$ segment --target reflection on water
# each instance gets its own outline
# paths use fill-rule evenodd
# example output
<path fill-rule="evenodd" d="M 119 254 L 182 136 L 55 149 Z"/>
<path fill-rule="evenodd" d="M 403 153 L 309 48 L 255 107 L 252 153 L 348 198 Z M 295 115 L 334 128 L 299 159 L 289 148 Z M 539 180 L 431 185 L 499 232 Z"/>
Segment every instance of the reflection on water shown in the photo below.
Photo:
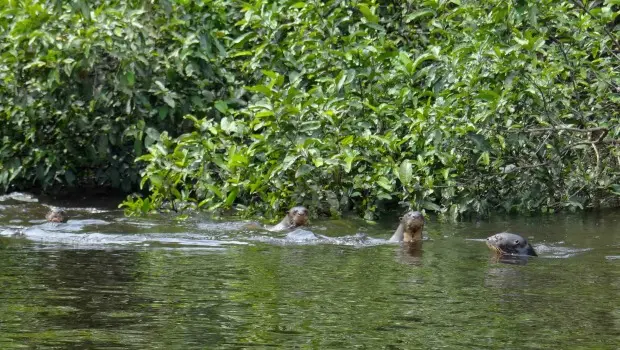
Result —
<path fill-rule="evenodd" d="M 620 337 L 620 217 L 617 213 L 504 220 L 476 223 L 443 224 L 429 221 L 425 233 L 431 239 L 412 245 L 387 244 L 397 222 L 372 226 L 356 220 L 316 221 L 308 228 L 282 233 L 245 230 L 243 224 L 211 220 L 200 214 L 178 223 L 172 217 L 124 218 L 119 210 L 74 209 L 64 204 L 71 218 L 67 224 L 52 225 L 41 221 L 47 209 L 40 203 L 9 198 L 0 202 L 0 307 L 0 349 L 31 348 L 195 349 L 266 347 L 301 348 L 389 348 L 394 349 L 439 348 L 459 349 L 482 348 L 502 349 L 547 348 L 617 349 Z M 531 241 L 541 257 L 527 259 L 527 264 L 498 263 L 481 239 L 504 230 L 521 233 Z"/>

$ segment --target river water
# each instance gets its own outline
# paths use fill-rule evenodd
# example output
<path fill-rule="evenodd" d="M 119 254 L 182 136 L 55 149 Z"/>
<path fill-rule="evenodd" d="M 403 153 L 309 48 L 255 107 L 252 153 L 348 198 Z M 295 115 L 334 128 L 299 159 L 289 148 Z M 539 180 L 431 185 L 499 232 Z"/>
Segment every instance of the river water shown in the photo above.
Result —
<path fill-rule="evenodd" d="M 483 222 L 443 223 L 430 219 L 424 231 L 427 238 L 420 247 L 409 248 L 387 242 L 396 227 L 395 219 L 372 225 L 356 219 L 314 220 L 307 229 L 287 234 L 244 229 L 244 222 L 213 220 L 199 213 L 182 222 L 169 215 L 127 219 L 120 210 L 107 206 L 91 206 L 80 203 L 62 203 L 71 218 L 66 224 L 44 223 L 45 204 L 21 198 L 0 197 L 0 349 L 232 349 L 236 348 L 381 349 L 620 349 L 620 211 L 527 218 L 502 218 Z M 504 230 L 522 234 L 529 239 L 540 256 L 513 265 L 496 260 L 481 239 Z"/>

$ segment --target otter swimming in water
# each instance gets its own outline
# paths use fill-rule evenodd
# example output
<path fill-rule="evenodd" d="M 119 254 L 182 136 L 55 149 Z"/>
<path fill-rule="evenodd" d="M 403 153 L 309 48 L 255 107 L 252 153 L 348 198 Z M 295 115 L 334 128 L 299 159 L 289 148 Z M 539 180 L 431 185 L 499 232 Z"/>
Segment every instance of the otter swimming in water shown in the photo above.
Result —
<path fill-rule="evenodd" d="M 489 248 L 501 255 L 503 254 L 512 255 L 522 255 L 537 256 L 537 255 L 533 248 L 526 239 L 519 235 L 511 233 L 504 232 L 493 235 L 487 238 L 486 243 Z"/>
<path fill-rule="evenodd" d="M 424 218 L 421 212 L 417 211 L 410 211 L 400 218 L 400 223 L 398 227 L 393 235 L 389 241 L 394 242 L 413 242 L 422 240 L 422 232 L 424 225 Z"/>
<path fill-rule="evenodd" d="M 306 225 L 308 221 L 308 209 L 302 206 L 297 206 L 290 209 L 286 216 L 277 225 L 270 227 L 266 227 L 267 230 L 272 231 L 282 231 Z"/>
<path fill-rule="evenodd" d="M 68 221 L 68 217 L 65 211 L 60 209 L 51 209 L 46 215 L 46 220 L 49 222 L 60 223 L 64 223 Z"/>

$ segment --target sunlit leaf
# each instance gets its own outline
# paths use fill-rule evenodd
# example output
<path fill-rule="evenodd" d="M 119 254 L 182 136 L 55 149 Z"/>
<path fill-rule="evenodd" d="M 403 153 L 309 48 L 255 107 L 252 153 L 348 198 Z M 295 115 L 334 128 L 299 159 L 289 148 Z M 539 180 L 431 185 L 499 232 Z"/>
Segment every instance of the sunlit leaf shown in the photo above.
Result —
<path fill-rule="evenodd" d="M 437 212 L 441 211 L 441 207 L 434 203 L 429 201 L 423 201 L 422 204 L 422 208 L 423 208 L 427 210 L 437 211 Z"/>
<path fill-rule="evenodd" d="M 400 164 L 398 172 L 398 176 L 401 182 L 405 185 L 410 183 L 412 177 L 413 171 L 412 165 L 410 161 L 409 160 L 405 160 Z"/>
<path fill-rule="evenodd" d="M 174 99 L 171 95 L 167 94 L 163 96 L 163 98 L 164 102 L 169 106 L 174 109 L 176 107 L 176 103 Z"/>
<path fill-rule="evenodd" d="M 368 21 L 372 23 L 377 23 L 379 19 L 377 16 L 372 13 L 370 9 L 366 4 L 360 3 L 357 6 L 359 10 Z"/>
<path fill-rule="evenodd" d="M 228 112 L 228 106 L 226 102 L 224 101 L 219 100 L 214 103 L 215 108 L 222 113 L 225 114 Z"/>
<path fill-rule="evenodd" d="M 233 203 L 237 197 L 238 191 L 238 190 L 236 187 L 232 189 L 228 195 L 224 204 L 226 207 L 230 207 Z"/>
<path fill-rule="evenodd" d="M 408 23 L 414 21 L 419 18 L 433 16 L 435 15 L 435 11 L 431 10 L 420 10 L 415 12 L 414 12 L 406 16 L 405 21 Z"/>
<path fill-rule="evenodd" d="M 392 191 L 392 186 L 390 182 L 387 178 L 383 177 L 380 177 L 376 182 L 376 184 L 380 186 L 384 189 L 390 192 Z"/>

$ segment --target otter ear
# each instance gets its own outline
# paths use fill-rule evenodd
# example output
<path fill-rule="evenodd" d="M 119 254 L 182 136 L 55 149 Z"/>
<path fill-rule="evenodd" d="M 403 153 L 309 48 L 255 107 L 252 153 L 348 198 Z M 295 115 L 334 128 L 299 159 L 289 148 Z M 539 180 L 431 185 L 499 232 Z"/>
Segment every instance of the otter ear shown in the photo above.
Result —
<path fill-rule="evenodd" d="M 519 245 L 520 243 L 520 242 L 517 238 L 514 242 L 515 245 Z"/>

